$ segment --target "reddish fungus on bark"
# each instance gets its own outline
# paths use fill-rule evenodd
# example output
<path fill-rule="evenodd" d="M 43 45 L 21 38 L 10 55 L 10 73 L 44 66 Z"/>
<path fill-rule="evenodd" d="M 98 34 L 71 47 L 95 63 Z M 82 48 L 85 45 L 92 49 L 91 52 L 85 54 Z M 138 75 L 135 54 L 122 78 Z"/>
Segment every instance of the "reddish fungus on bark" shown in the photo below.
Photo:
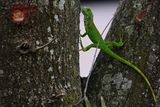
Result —
<path fill-rule="evenodd" d="M 12 22 L 18 24 L 22 23 L 28 20 L 30 15 L 32 14 L 30 13 L 33 13 L 37 8 L 37 6 L 27 6 L 21 3 L 17 3 L 13 4 L 13 5 L 11 9 L 11 16 L 10 17 Z"/>
<path fill-rule="evenodd" d="M 136 22 L 139 23 L 143 21 L 145 16 L 146 16 L 146 10 L 141 10 L 136 16 Z"/>

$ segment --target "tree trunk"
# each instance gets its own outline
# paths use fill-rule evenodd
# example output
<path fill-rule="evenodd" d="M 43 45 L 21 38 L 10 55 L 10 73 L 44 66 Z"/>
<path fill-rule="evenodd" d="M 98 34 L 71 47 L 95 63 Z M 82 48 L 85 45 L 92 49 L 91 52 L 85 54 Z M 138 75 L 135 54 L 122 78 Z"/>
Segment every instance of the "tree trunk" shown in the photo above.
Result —
<path fill-rule="evenodd" d="M 81 91 L 79 73 L 79 49 L 78 51 L 79 20 L 80 6 L 79 0 L 27 0 L 8 1 L 0 0 L 0 38 L 0 102 L 0 106 L 3 107 L 62 107 L 68 107 L 73 104 L 77 102 L 81 97 Z M 17 8 L 25 13 L 25 20 L 21 22 L 16 22 L 10 17 L 13 17 L 13 8 L 16 4 L 25 5 L 25 9 L 20 6 L 15 8 Z M 49 42 L 49 41 L 53 41 L 42 49 L 36 50 L 38 47 L 43 45 Z"/>
<path fill-rule="evenodd" d="M 160 26 L 160 22 L 159 24 L 160 19 L 159 15 L 160 11 L 160 0 L 121 0 L 120 5 L 115 15 L 111 28 L 106 39 L 113 40 L 120 40 L 121 37 L 125 41 L 125 45 L 118 51 L 114 49 L 113 51 L 124 58 L 136 65 L 136 66 L 142 70 L 149 80 L 154 90 L 155 94 L 157 94 L 157 90 L 159 87 L 158 83 L 160 75 L 159 68 L 160 70 L 160 40 L 159 36 Z M 92 103 L 92 107 L 96 107 L 99 106 L 99 96 L 103 96 L 108 107 L 154 107 L 155 105 L 150 91 L 144 79 L 134 70 L 130 67 L 108 56 L 101 52 L 100 53 L 96 61 L 92 76 L 91 77 L 87 94 Z M 158 107 L 158 101 L 157 102 L 157 107 Z"/>

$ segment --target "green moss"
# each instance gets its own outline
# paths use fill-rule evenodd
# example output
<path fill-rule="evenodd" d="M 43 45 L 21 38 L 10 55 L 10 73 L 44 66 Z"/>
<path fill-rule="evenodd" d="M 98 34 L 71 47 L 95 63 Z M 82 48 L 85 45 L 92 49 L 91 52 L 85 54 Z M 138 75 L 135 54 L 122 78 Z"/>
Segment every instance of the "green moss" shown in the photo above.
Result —
<path fill-rule="evenodd" d="M 75 97 L 76 99 L 78 95 L 74 90 L 70 90 L 70 92 L 68 91 L 67 95 L 68 93 L 68 95 L 64 97 L 65 101 L 66 106 L 67 105 L 70 104 L 71 105 L 77 102 L 75 102 Z"/>

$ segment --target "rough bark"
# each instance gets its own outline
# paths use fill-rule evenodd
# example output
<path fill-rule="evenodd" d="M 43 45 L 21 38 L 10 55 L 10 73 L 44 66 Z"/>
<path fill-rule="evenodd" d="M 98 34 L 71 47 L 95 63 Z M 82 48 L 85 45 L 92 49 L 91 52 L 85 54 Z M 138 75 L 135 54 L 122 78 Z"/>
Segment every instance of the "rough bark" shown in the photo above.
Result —
<path fill-rule="evenodd" d="M 160 12 L 160 4 L 159 0 L 121 0 L 111 27 L 106 39 L 113 40 L 118 40 L 122 37 L 125 42 L 125 46 L 120 49 L 114 49 L 114 53 L 115 52 L 124 58 L 128 60 L 134 64 L 141 69 L 150 81 L 156 95 L 159 87 L 158 83 L 160 75 L 159 68 L 160 70 L 160 40 L 159 36 L 160 26 L 160 22 L 159 24 L 160 18 L 159 14 Z M 126 65 L 121 63 L 118 61 L 107 56 L 101 52 L 98 57 L 96 61 L 92 76 L 91 77 L 88 90 L 88 96 L 92 103 L 92 107 L 96 107 L 99 106 L 99 96 L 103 96 L 108 107 L 154 107 L 155 105 L 149 89 L 146 83 L 142 77 L 134 70 Z M 144 17 L 140 17 L 141 21 L 134 19 L 140 14 L 142 10 L 146 10 Z M 158 107 L 158 102 L 157 105 Z"/>
<path fill-rule="evenodd" d="M 0 106 L 3 107 L 61 107 L 68 107 L 73 104 L 79 99 L 81 98 L 81 94 L 79 74 L 79 54 L 78 50 L 79 20 L 79 13 L 80 5 L 79 0 L 18 0 L 14 1 L 10 0 L 0 0 L 0 37 Z M 21 24 L 15 24 L 11 22 L 10 17 L 10 10 L 14 3 L 17 2 L 22 3 L 28 6 L 34 5 L 37 6 L 37 10 L 29 16 L 28 20 Z M 52 39 L 54 39 L 52 43 L 45 47 L 35 52 L 31 52 L 23 54 L 16 50 L 16 47 L 20 45 L 22 42 L 27 41 L 27 43 L 31 43 L 29 47 L 31 49 L 36 47 L 34 46 L 40 46 L 46 43 Z"/>

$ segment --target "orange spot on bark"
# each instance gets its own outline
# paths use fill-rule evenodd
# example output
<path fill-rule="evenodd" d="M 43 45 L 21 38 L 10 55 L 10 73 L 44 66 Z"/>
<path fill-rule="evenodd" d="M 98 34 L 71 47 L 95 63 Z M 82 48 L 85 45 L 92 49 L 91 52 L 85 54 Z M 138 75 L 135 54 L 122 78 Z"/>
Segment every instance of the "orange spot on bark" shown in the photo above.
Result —
<path fill-rule="evenodd" d="M 21 3 L 17 3 L 13 5 L 11 9 L 11 21 L 14 23 L 18 23 L 16 24 L 22 23 L 27 20 L 28 20 L 29 17 L 32 12 L 36 10 L 37 7 L 35 6 L 31 6 L 29 7 Z"/>
<path fill-rule="evenodd" d="M 19 10 L 14 10 L 12 13 L 12 14 L 11 18 L 13 22 L 18 23 L 23 22 L 25 18 L 25 15 L 23 11 Z"/>
<path fill-rule="evenodd" d="M 143 21 L 145 16 L 146 16 L 146 10 L 141 10 L 136 16 L 136 21 L 138 22 L 142 22 Z"/>

